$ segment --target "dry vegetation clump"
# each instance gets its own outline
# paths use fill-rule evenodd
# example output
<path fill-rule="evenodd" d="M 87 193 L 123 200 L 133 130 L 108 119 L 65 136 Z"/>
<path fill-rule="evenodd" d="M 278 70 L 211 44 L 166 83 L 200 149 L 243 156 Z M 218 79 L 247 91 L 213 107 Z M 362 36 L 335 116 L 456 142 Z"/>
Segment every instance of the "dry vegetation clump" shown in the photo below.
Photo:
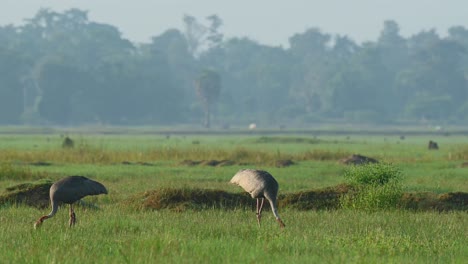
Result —
<path fill-rule="evenodd" d="M 244 207 L 250 208 L 255 204 L 255 200 L 251 198 L 249 194 L 244 192 L 240 193 L 231 193 L 221 190 L 199 189 L 186 189 L 166 188 L 148 191 L 135 195 L 124 201 L 124 204 L 128 205 L 136 209 L 150 209 L 154 210 L 165 209 L 170 209 L 178 211 L 182 211 L 188 209 L 204 209 L 208 208 L 229 209 Z M 279 195 L 278 200 L 280 206 L 293 208 L 301 210 L 311 210 L 334 209 L 339 208 L 339 197 L 350 190 L 350 186 L 346 185 L 338 185 L 338 186 L 315 190 Z M 270 209 L 269 203 L 265 202 L 264 207 L 265 211 Z"/>
<path fill-rule="evenodd" d="M 321 210 L 338 209 L 340 206 L 340 197 L 348 192 L 352 191 L 352 186 L 350 185 L 341 184 L 333 187 L 329 187 L 321 189 L 316 190 L 302 191 L 297 193 L 293 193 L 285 194 L 279 196 L 279 202 L 280 206 L 289 207 L 301 210 Z"/>
<path fill-rule="evenodd" d="M 68 136 L 66 137 L 65 137 L 62 143 L 62 147 L 65 148 L 73 148 L 74 146 L 74 141 L 70 138 Z"/>
<path fill-rule="evenodd" d="M 121 164 L 124 165 L 133 165 L 148 166 L 154 166 L 154 164 L 146 162 L 136 161 L 138 162 L 122 161 Z"/>
<path fill-rule="evenodd" d="M 419 211 L 426 211 L 430 210 L 443 211 L 457 210 L 464 211 L 468 211 L 468 193 L 458 192 L 453 193 L 437 194 L 429 192 L 421 192 L 419 193 L 404 193 L 401 199 L 400 204 L 400 208 Z"/>
<path fill-rule="evenodd" d="M 236 165 L 236 162 L 231 160 L 202 160 L 198 161 L 190 160 L 183 160 L 183 161 L 179 163 L 179 165 L 190 166 L 202 165 L 203 166 L 211 166 L 213 167 L 218 166 L 216 167 L 229 166 Z"/>
<path fill-rule="evenodd" d="M 179 165 L 188 166 L 194 166 L 200 164 L 200 161 L 188 160 L 184 160 L 180 162 Z"/>
<path fill-rule="evenodd" d="M 354 154 L 350 156 L 339 160 L 340 163 L 347 165 L 360 165 L 372 163 L 378 163 L 378 161 L 376 159 L 368 157 L 358 154 Z"/>
<path fill-rule="evenodd" d="M 155 190 L 147 191 L 143 193 L 137 194 L 124 201 L 123 203 L 137 209 L 148 209 L 153 210 L 166 209 L 170 209 L 178 211 L 189 209 L 222 208 L 227 209 L 235 208 L 240 206 L 251 205 L 252 200 L 247 193 L 229 193 L 221 190 L 199 189 L 192 189 L 184 188 L 180 189 L 172 188 L 165 188 Z"/>
<path fill-rule="evenodd" d="M 430 140 L 428 144 L 428 149 L 431 150 L 438 150 L 439 148 L 438 143 L 434 141 Z"/>
<path fill-rule="evenodd" d="M 255 200 L 251 198 L 248 193 L 231 193 L 220 190 L 179 188 L 164 188 L 162 189 L 152 190 L 137 194 L 123 201 L 123 204 L 132 208 L 139 210 L 153 210 L 168 209 L 178 211 L 184 211 L 188 209 L 200 210 L 203 209 L 219 209 L 252 208 L 255 204 Z M 357 189 L 351 185 L 343 184 L 335 186 L 321 189 L 305 191 L 294 193 L 280 194 L 278 198 L 279 207 L 301 210 L 331 210 L 340 209 L 342 205 L 340 200 L 344 195 L 358 193 Z M 468 209 L 468 193 L 448 193 L 440 195 L 427 192 L 421 193 L 404 193 L 399 203 L 398 208 L 402 209 L 428 211 L 436 210 L 439 211 L 458 210 L 465 211 Z M 264 203 L 264 210 L 270 210 L 269 203 Z"/>
<path fill-rule="evenodd" d="M 36 166 L 51 166 L 52 164 L 53 163 L 42 161 L 36 161 L 38 162 L 33 162 L 29 163 L 29 165 Z"/>
<path fill-rule="evenodd" d="M 23 204 L 34 207 L 43 209 L 49 206 L 49 192 L 50 186 L 54 183 L 49 179 L 43 179 L 38 181 L 30 183 L 24 183 L 10 187 L 6 189 L 6 193 L 0 195 L 0 206 L 4 204 Z"/>
<path fill-rule="evenodd" d="M 326 161 L 337 160 L 341 159 L 350 155 L 350 153 L 341 151 L 334 151 L 324 150 L 316 149 L 318 150 L 309 151 L 299 154 L 297 154 L 294 158 L 298 160 L 313 160 Z"/>
<path fill-rule="evenodd" d="M 291 166 L 295 164 L 292 160 L 288 159 L 279 159 L 281 160 L 276 160 L 275 165 L 275 166 L 280 168 L 282 167 L 286 167 Z"/>
<path fill-rule="evenodd" d="M 268 137 L 264 136 L 257 139 L 255 139 L 254 143 L 263 143 L 272 144 L 270 143 L 279 144 L 295 144 L 293 143 L 300 144 L 315 144 L 322 143 L 325 141 L 314 138 L 310 138 L 292 137 Z"/>

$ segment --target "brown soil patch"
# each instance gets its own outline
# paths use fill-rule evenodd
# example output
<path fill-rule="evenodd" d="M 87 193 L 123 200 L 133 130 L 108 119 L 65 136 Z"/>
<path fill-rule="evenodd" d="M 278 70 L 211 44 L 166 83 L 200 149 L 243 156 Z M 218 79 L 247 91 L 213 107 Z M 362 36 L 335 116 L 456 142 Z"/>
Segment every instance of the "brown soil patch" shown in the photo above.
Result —
<path fill-rule="evenodd" d="M 372 158 L 357 154 L 354 154 L 350 156 L 342 159 L 339 162 L 343 164 L 350 165 L 361 165 L 371 163 L 378 163 L 378 161 L 376 159 Z"/>

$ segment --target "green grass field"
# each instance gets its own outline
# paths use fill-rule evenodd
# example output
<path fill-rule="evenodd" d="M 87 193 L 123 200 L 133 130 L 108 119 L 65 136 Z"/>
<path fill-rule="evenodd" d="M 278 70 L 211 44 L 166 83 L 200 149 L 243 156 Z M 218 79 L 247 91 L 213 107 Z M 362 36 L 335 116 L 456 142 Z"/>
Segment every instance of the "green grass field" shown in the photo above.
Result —
<path fill-rule="evenodd" d="M 247 208 L 228 209 L 206 208 L 197 210 L 187 209 L 139 210 L 127 205 L 124 201 L 137 194 L 166 187 L 177 188 L 199 188 L 241 193 L 242 189 L 227 183 L 240 168 L 258 168 L 268 170 L 279 181 L 280 193 L 285 194 L 333 186 L 343 183 L 345 166 L 338 163 L 338 159 L 357 153 L 395 164 L 403 173 L 402 187 L 408 192 L 468 192 L 468 168 L 461 167 L 462 162 L 468 161 L 468 138 L 464 136 L 407 136 L 403 141 L 397 136 L 319 136 L 203 135 L 180 135 L 120 134 L 109 135 L 80 133 L 68 135 L 76 142 L 73 149 L 62 149 L 63 138 L 56 134 L 5 134 L 0 135 L 0 194 L 8 187 L 40 178 L 58 179 L 70 175 L 83 175 L 102 182 L 109 189 L 109 194 L 84 199 L 99 206 L 99 210 L 77 207 L 78 224 L 73 228 L 68 227 L 68 211 L 66 207 L 60 209 L 55 217 L 45 221 L 41 229 L 33 230 L 33 224 L 40 216 L 49 213 L 49 208 L 41 210 L 23 205 L 0 204 L 0 255 L 3 263 L 156 263 L 162 261 L 166 263 L 314 263 L 464 263 L 468 257 L 468 216 L 466 211 L 437 212 L 433 211 L 417 212 L 397 209 L 371 212 L 347 209 L 308 211 L 280 207 L 279 212 L 287 227 L 280 230 L 270 211 L 264 211 L 261 228 L 257 226 L 254 210 Z M 229 160 L 233 164 L 226 166 L 185 165 L 187 161 Z M 276 160 L 291 159 L 296 164 L 286 167 L 275 167 Z M 435 141 L 441 146 L 439 150 L 429 151 L 426 144 L 430 139 Z M 36 162 L 47 162 L 49 166 L 35 166 Z"/>

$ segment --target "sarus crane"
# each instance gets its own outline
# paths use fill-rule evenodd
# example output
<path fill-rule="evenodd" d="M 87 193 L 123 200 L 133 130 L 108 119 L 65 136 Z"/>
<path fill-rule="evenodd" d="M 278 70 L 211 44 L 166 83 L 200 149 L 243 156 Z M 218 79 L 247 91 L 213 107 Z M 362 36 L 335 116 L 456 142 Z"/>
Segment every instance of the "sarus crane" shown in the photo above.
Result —
<path fill-rule="evenodd" d="M 266 171 L 261 170 L 249 169 L 242 169 L 236 173 L 230 181 L 230 183 L 236 184 L 243 188 L 246 192 L 250 193 L 251 197 L 257 200 L 257 208 L 256 210 L 257 220 L 260 227 L 261 215 L 264 201 L 265 197 L 269 202 L 274 215 L 279 224 L 282 229 L 286 226 L 281 219 L 277 211 L 277 195 L 279 187 L 277 182 L 271 174 Z"/>
<path fill-rule="evenodd" d="M 52 210 L 49 214 L 41 217 L 34 223 L 34 228 L 40 227 L 44 220 L 52 217 L 56 214 L 59 205 L 64 204 L 70 204 L 69 213 L 70 218 L 69 222 L 69 226 L 72 227 L 76 222 L 76 217 L 75 213 L 73 209 L 73 203 L 74 203 L 86 196 L 92 195 L 107 194 L 108 192 L 104 185 L 96 181 L 94 181 L 83 176 L 68 176 L 54 183 L 50 188 L 49 193 Z"/>

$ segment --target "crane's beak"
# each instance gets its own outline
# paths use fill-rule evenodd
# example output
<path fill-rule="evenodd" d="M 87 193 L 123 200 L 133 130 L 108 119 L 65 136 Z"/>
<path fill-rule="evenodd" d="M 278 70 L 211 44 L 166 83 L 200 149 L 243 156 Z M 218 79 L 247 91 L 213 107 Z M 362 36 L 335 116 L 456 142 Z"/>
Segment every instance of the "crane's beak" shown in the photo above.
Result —
<path fill-rule="evenodd" d="M 43 222 L 39 220 L 35 222 L 34 225 L 34 229 L 37 229 L 41 227 L 42 223 Z"/>
<path fill-rule="evenodd" d="M 275 219 L 277 220 L 280 226 L 280 228 L 285 228 L 285 224 L 283 222 L 280 218 Z"/>

